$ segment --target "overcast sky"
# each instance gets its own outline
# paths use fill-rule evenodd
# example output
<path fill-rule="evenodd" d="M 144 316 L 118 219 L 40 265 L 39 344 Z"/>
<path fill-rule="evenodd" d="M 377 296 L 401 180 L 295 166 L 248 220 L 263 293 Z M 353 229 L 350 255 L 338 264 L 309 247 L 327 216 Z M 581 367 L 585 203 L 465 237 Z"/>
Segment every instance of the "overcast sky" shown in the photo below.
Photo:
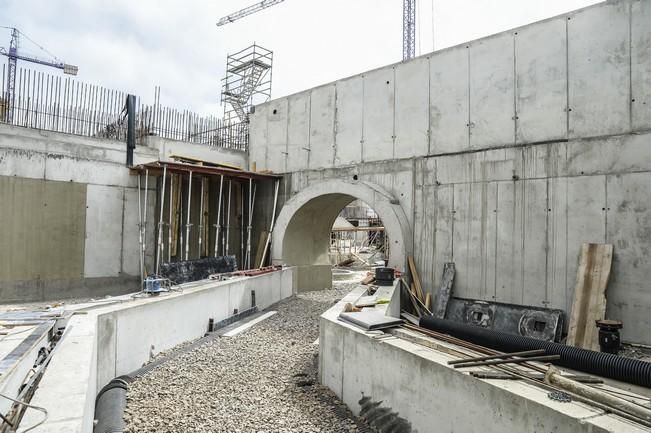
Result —
<path fill-rule="evenodd" d="M 275 98 L 400 60 L 402 55 L 402 0 L 289 0 L 221 28 L 215 25 L 219 18 L 256 2 L 249 0 L 0 0 L 0 25 L 16 27 L 61 59 L 79 66 L 79 80 L 137 94 L 145 101 L 152 101 L 155 84 L 161 86 L 161 104 L 181 109 L 188 109 L 207 114 L 221 114 L 219 103 L 220 81 L 225 73 L 226 56 L 255 42 L 274 51 L 273 94 Z M 595 0 L 418 0 L 417 54 L 430 53 L 434 41 L 436 50 L 593 4 Z M 7 47 L 10 39 L 9 30 L 0 29 L 0 46 Z M 36 47 L 24 40 L 23 49 L 30 53 L 44 55 Z M 35 67 L 20 61 L 21 66 Z"/>

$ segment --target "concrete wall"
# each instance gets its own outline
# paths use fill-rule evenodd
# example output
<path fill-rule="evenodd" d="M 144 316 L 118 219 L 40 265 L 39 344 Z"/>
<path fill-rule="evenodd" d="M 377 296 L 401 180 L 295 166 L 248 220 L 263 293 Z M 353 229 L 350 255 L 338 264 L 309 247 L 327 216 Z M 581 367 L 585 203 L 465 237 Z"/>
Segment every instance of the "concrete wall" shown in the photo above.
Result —
<path fill-rule="evenodd" d="M 386 411 L 384 416 L 376 419 L 377 427 L 387 427 L 398 415 L 410 424 L 411 430 L 404 428 L 400 431 L 427 432 L 478 432 L 491 433 L 514 432 L 538 432 L 561 433 L 571 432 L 600 433 L 643 433 L 648 429 L 579 402 L 559 403 L 547 398 L 548 390 L 519 381 L 492 380 L 478 379 L 446 363 L 457 358 L 444 352 L 457 347 L 444 343 L 431 341 L 432 346 L 443 346 L 441 351 L 401 338 L 386 336 L 378 338 L 375 332 L 366 333 L 359 328 L 337 319 L 347 302 L 354 302 L 363 294 L 364 288 L 352 292 L 321 316 L 320 323 L 319 350 L 319 381 L 330 388 L 354 413 L 360 414 L 362 397 L 368 398 L 367 409 L 374 404 Z"/>
<path fill-rule="evenodd" d="M 0 291 L 0 302 L 20 302 L 82 297 L 92 297 L 129 292 L 138 288 L 139 256 L 137 176 L 131 175 L 126 165 L 125 142 L 83 137 L 0 124 Z M 134 158 L 136 164 L 165 159 L 172 153 L 224 162 L 246 167 L 246 153 L 164 140 L 153 140 L 150 144 L 158 147 L 138 146 Z M 146 265 L 152 270 L 154 256 L 154 217 L 157 207 L 156 180 L 150 176 L 147 211 L 148 219 Z"/>
<path fill-rule="evenodd" d="M 248 169 L 248 154 L 242 151 L 216 147 L 211 147 L 207 145 L 174 140 L 153 136 L 145 136 L 143 145 L 158 150 L 160 161 L 169 161 L 171 156 L 179 156 L 192 158 L 217 163 L 235 166 L 244 169 Z"/>
<path fill-rule="evenodd" d="M 624 320 L 624 339 L 650 343 L 651 297 L 647 289 L 651 236 L 646 229 L 651 221 L 651 204 L 646 187 L 651 177 L 651 0 L 611 1 L 376 70 L 258 106 L 252 118 L 250 159 L 259 167 L 286 173 L 283 200 L 289 200 L 305 188 L 337 179 L 374 183 L 388 190 L 401 205 L 413 230 L 413 251 L 427 291 L 435 292 L 445 261 L 456 262 L 455 294 L 466 297 L 570 309 L 581 242 L 608 242 L 614 244 L 614 265 L 608 291 L 608 318 Z"/>
<path fill-rule="evenodd" d="M 152 356 L 181 344 L 201 337 L 206 333 L 209 317 L 217 322 L 232 316 L 234 308 L 242 311 L 251 307 L 251 291 L 255 290 L 256 305 L 262 310 L 292 294 L 295 287 L 293 269 L 286 269 L 254 277 L 241 277 L 228 281 L 208 281 L 186 284 L 183 288 L 183 293 L 176 293 L 153 298 L 132 299 L 127 296 L 108 306 L 77 306 L 77 309 L 86 312 L 72 317 L 36 392 L 30 403 L 47 409 L 49 413 L 48 421 L 34 432 L 91 433 L 93 426 L 95 397 L 98 391 L 112 379 L 120 375 L 131 373 L 151 360 Z M 22 426 L 35 425 L 42 417 L 41 412 L 27 411 Z"/>

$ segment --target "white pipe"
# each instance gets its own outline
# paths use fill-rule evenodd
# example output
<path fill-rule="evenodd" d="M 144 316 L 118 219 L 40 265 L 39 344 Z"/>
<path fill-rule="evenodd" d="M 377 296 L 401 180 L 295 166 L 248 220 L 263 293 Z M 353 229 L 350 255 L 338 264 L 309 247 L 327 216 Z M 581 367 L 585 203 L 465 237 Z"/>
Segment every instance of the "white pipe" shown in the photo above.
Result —
<path fill-rule="evenodd" d="M 187 261 L 189 258 L 189 254 L 190 232 L 191 200 L 192 175 L 192 171 L 189 172 L 188 189 L 187 214 L 186 221 L 186 228 L 185 251 L 185 260 Z"/>
<path fill-rule="evenodd" d="M 214 253 L 214 257 L 217 257 L 218 253 L 219 237 L 220 228 L 221 206 L 222 199 L 223 179 L 223 175 L 221 175 L 220 180 L 217 208 L 218 212 L 217 213 L 216 225 L 215 223 L 214 225 L 216 229 L 215 234 Z"/>
<path fill-rule="evenodd" d="M 173 195 L 174 191 L 173 188 L 173 180 L 174 176 L 172 174 L 170 178 L 169 207 L 169 213 L 168 236 L 168 263 L 171 262 L 172 240 L 172 228 L 173 208 L 172 203 L 173 205 Z"/>
<path fill-rule="evenodd" d="M 159 275 L 160 265 L 160 260 L 162 256 L 164 248 L 163 235 L 163 215 L 165 199 L 165 193 L 166 175 L 167 165 L 164 165 L 162 180 L 161 197 L 161 204 L 159 217 L 158 236 L 158 244 L 156 260 L 156 275 Z"/>
<path fill-rule="evenodd" d="M 202 176 L 200 179 L 201 185 L 200 196 L 201 194 L 200 201 L 200 211 L 199 228 L 198 226 L 199 232 L 198 245 L 199 247 L 198 258 L 201 258 L 202 253 L 203 235 L 204 214 L 203 210 L 204 204 L 204 179 Z"/>
<path fill-rule="evenodd" d="M 226 216 L 226 220 L 225 243 L 224 254 L 226 257 L 229 253 L 229 247 L 230 239 L 229 235 L 230 231 L 230 224 L 231 204 L 232 186 L 232 182 L 229 178 L 228 185 L 228 202 Z"/>

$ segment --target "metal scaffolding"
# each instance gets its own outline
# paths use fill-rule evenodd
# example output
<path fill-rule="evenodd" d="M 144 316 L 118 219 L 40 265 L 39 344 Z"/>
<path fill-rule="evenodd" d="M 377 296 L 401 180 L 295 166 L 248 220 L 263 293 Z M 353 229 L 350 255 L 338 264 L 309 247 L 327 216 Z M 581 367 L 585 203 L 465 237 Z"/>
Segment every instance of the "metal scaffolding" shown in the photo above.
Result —
<path fill-rule="evenodd" d="M 221 102 L 224 106 L 224 119 L 226 123 L 233 123 L 248 122 L 248 116 L 253 105 L 268 101 L 271 97 L 271 91 L 273 52 L 254 44 L 242 50 L 227 57 L 226 75 L 222 82 Z M 232 137 L 234 141 L 245 137 Z"/>

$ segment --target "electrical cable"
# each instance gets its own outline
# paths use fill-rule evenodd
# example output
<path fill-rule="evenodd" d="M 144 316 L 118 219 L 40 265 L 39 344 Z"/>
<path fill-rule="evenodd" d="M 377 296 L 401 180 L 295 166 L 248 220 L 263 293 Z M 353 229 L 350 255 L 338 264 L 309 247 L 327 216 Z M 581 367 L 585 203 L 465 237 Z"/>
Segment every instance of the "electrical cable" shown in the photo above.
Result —
<path fill-rule="evenodd" d="M 0 392 L 0 397 L 2 397 L 20 405 L 42 412 L 44 416 L 42 420 L 36 424 L 22 431 L 22 433 L 26 433 L 45 423 L 48 418 L 48 412 L 45 408 L 37 406 L 32 405 L 5 395 Z"/>

